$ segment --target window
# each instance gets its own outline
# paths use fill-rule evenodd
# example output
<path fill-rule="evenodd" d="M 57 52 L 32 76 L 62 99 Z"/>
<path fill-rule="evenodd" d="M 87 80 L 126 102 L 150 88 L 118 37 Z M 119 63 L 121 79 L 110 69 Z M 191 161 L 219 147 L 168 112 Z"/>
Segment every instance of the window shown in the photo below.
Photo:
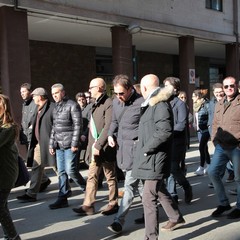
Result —
<path fill-rule="evenodd" d="M 222 11 L 222 0 L 206 0 L 206 8 L 218 11 Z"/>

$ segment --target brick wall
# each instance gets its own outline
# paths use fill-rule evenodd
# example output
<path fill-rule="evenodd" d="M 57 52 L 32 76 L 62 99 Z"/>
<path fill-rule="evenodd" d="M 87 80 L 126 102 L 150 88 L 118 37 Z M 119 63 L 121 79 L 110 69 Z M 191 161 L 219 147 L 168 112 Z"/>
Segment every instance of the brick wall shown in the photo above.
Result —
<path fill-rule="evenodd" d="M 139 51 L 137 52 L 138 64 L 138 82 L 140 81 L 143 76 L 150 73 L 154 74 L 158 76 L 161 84 L 165 78 L 169 76 L 177 76 L 175 72 L 177 68 L 178 71 L 178 66 L 175 66 L 176 61 L 178 64 L 178 60 L 177 56 L 159 53 L 147 52 Z M 177 62 L 176 60 L 177 57 Z"/>
<path fill-rule="evenodd" d="M 63 84 L 68 94 L 72 98 L 74 98 L 76 93 L 80 91 L 84 91 L 88 90 L 89 81 L 96 76 L 96 71 L 95 47 L 55 43 L 36 41 L 30 41 L 31 70 L 31 79 L 33 88 L 38 87 L 44 87 L 50 94 L 50 89 L 53 84 L 58 82 Z"/>

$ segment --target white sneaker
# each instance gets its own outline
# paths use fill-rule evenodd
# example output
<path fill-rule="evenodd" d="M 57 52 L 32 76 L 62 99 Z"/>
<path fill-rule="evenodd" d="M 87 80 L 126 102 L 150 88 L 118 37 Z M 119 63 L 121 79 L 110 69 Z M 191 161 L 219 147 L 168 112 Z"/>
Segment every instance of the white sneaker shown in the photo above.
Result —
<path fill-rule="evenodd" d="M 204 174 L 208 174 L 209 164 L 207 164 L 207 166 L 204 170 Z"/>
<path fill-rule="evenodd" d="M 204 168 L 200 166 L 199 166 L 197 170 L 196 169 L 195 174 L 199 176 L 204 175 Z"/>

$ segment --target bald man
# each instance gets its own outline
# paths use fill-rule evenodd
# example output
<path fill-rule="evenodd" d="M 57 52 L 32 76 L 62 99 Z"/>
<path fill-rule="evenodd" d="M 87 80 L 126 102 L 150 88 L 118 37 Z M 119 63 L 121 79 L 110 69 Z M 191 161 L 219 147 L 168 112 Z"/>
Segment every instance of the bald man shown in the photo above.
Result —
<path fill-rule="evenodd" d="M 91 119 L 89 124 L 90 128 L 89 133 L 89 139 L 86 157 L 86 159 L 90 159 L 90 163 L 88 176 L 85 195 L 83 205 L 78 208 L 74 208 L 73 211 L 79 214 L 80 216 L 91 215 L 95 213 L 94 205 L 96 200 L 96 195 L 98 187 L 98 179 L 101 169 L 103 168 L 109 190 L 109 202 L 107 206 L 101 213 L 104 215 L 109 215 L 113 214 L 117 212 L 119 207 L 118 204 L 118 193 L 116 173 L 116 147 L 110 147 L 108 144 L 108 131 L 111 123 L 112 115 L 112 100 L 107 96 L 106 91 L 106 85 L 105 81 L 101 78 L 96 78 L 90 81 L 89 90 L 91 95 L 95 100 L 92 107 Z"/>
<path fill-rule="evenodd" d="M 145 225 L 145 235 L 144 239 L 148 240 L 153 239 L 158 239 L 159 226 L 158 219 L 158 214 L 157 199 L 160 202 L 169 219 L 168 223 L 160 229 L 163 231 L 172 231 L 185 223 L 185 222 L 178 208 L 178 206 L 166 189 L 164 181 L 170 174 L 171 152 L 173 132 L 173 115 L 169 101 L 170 98 L 173 94 L 173 87 L 169 86 L 162 89 L 159 88 L 159 80 L 157 76 L 152 74 L 150 74 L 143 77 L 141 81 L 141 91 L 145 100 L 142 106 L 142 115 L 140 119 L 138 139 L 136 153 L 133 165 L 132 176 L 138 179 L 144 180 L 144 189 L 142 199 L 144 209 Z"/>

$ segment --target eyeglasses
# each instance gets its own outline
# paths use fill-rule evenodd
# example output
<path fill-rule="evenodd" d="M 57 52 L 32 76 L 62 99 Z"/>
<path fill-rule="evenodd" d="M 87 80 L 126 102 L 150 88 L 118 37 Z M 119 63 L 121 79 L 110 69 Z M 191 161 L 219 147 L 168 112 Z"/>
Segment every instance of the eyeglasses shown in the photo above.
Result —
<path fill-rule="evenodd" d="M 214 92 L 214 94 L 223 94 L 225 92 L 221 91 L 219 92 Z"/>
<path fill-rule="evenodd" d="M 126 93 L 122 92 L 118 93 L 114 92 L 115 95 L 118 96 L 122 96 Z"/>
<path fill-rule="evenodd" d="M 93 89 L 91 88 L 99 87 L 97 86 L 92 86 L 88 88 L 90 89 L 89 90 Z"/>
<path fill-rule="evenodd" d="M 235 87 L 235 84 L 232 84 L 228 85 L 224 85 L 224 89 L 233 88 Z"/>

